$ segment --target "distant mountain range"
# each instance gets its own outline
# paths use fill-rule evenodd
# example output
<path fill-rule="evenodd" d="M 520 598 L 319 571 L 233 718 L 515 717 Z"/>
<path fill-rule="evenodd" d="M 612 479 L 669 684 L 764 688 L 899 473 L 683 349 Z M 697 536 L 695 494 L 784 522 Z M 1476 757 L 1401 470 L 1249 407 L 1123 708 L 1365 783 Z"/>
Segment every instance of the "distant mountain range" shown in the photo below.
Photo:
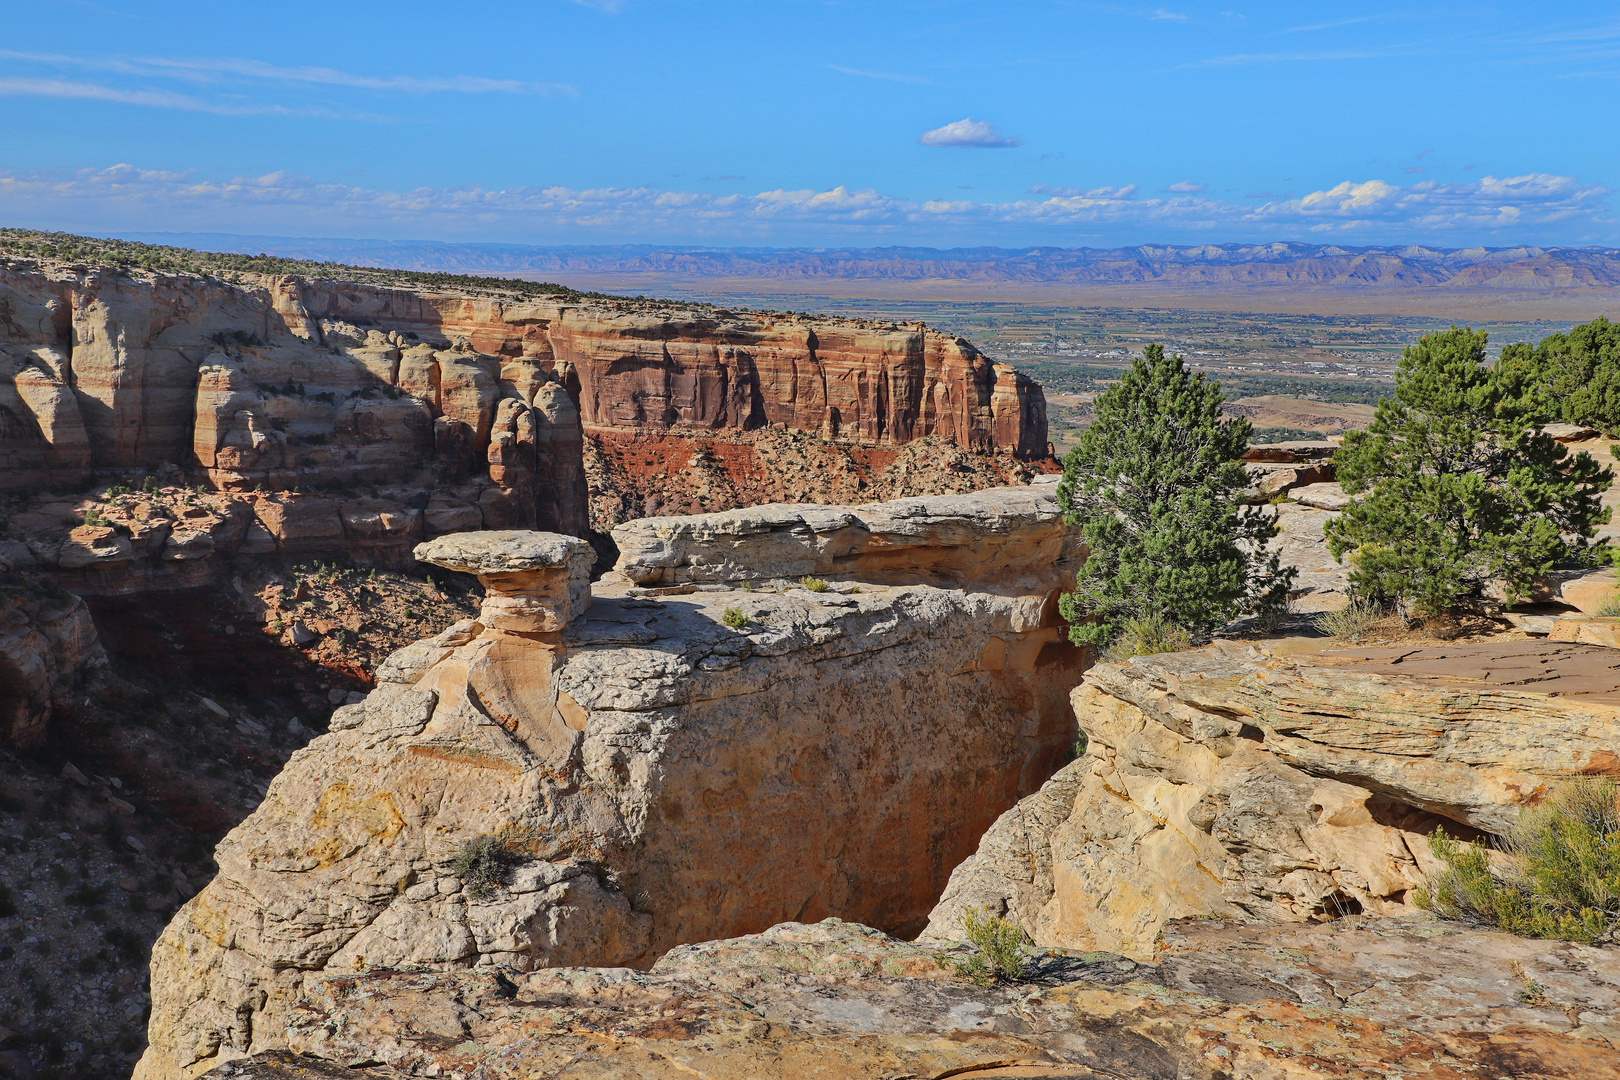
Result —
<path fill-rule="evenodd" d="M 812 282 L 818 280 L 942 280 L 1111 286 L 1220 287 L 1286 286 L 1290 288 L 1492 290 L 1523 292 L 1620 289 L 1620 249 L 1515 247 L 1450 249 L 1415 246 L 1351 247 L 1284 242 L 1254 245 L 1145 246 L 1111 249 L 1073 248 L 933 248 L 735 249 L 631 245 L 551 247 L 500 244 L 296 238 L 218 234 L 130 233 L 126 239 L 194 248 L 412 270 L 536 276 L 546 274 L 643 275 L 688 278 L 750 278 Z"/>

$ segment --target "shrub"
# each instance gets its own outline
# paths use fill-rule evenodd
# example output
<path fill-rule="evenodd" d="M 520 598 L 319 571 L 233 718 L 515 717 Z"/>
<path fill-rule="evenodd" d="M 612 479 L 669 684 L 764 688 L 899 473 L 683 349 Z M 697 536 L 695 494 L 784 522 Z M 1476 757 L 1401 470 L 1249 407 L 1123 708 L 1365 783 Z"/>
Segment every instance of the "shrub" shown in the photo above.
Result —
<path fill-rule="evenodd" d="M 1617 590 L 1601 602 L 1595 613 L 1598 617 L 1607 618 L 1615 618 L 1620 617 L 1620 590 Z"/>
<path fill-rule="evenodd" d="M 509 847 L 507 834 L 492 833 L 478 836 L 465 842 L 450 863 L 451 872 L 462 881 L 467 895 L 474 899 L 481 899 L 491 894 L 496 887 L 505 885 L 510 879 L 512 869 L 523 861 L 523 856 Z"/>
<path fill-rule="evenodd" d="M 1150 655 L 1178 651 L 1192 647 L 1191 639 L 1185 631 L 1157 614 L 1144 617 L 1127 619 L 1121 625 L 1112 643 L 1103 655 L 1109 661 L 1121 661 L 1136 656 Z"/>
<path fill-rule="evenodd" d="M 1613 477 L 1585 452 L 1572 456 L 1539 427 L 1550 416 L 1543 398 L 1512 365 L 1486 366 L 1486 333 L 1456 328 L 1428 336 L 1403 352 L 1393 396 L 1382 401 L 1366 431 L 1348 432 L 1333 461 L 1346 494 L 1365 494 L 1324 527 L 1331 555 L 1351 563 L 1350 581 L 1363 597 L 1397 603 L 1402 614 L 1436 614 L 1486 604 L 1486 586 L 1501 580 L 1510 603 L 1526 597 L 1537 580 L 1562 561 L 1590 561 L 1602 553 L 1603 541 L 1592 543 L 1596 526 L 1610 520 L 1599 499 Z"/>
<path fill-rule="evenodd" d="M 1339 610 L 1319 614 L 1316 620 L 1316 628 L 1328 636 L 1354 642 L 1359 636 L 1380 624 L 1386 617 L 1379 605 L 1366 600 L 1352 600 Z"/>
<path fill-rule="evenodd" d="M 1149 345 L 1115 385 L 1095 398 L 1095 419 L 1066 457 L 1057 495 L 1067 523 L 1079 528 L 1092 552 L 1076 577 L 1075 589 L 1059 601 L 1074 643 L 1107 647 L 1132 619 L 1162 618 L 1199 639 L 1246 611 L 1261 611 L 1284 603 L 1294 575 L 1266 545 L 1278 532 L 1274 510 L 1239 504 L 1238 497 L 1252 482 L 1241 459 L 1253 428 L 1246 419 L 1223 419 L 1221 387 L 1189 369 L 1181 357 L 1167 357 L 1161 345 Z"/>
<path fill-rule="evenodd" d="M 739 608 L 729 607 L 723 611 L 722 620 L 725 625 L 733 629 L 740 630 L 748 624 L 749 620 Z"/>
<path fill-rule="evenodd" d="M 1025 934 L 1016 924 L 1002 917 L 991 915 L 987 908 L 965 910 L 961 918 L 961 924 L 974 950 L 974 956 L 957 963 L 958 972 L 982 985 L 1003 981 L 1016 981 L 1022 976 L 1025 966 Z"/>
<path fill-rule="evenodd" d="M 821 593 L 828 590 L 828 583 L 822 579 L 810 576 L 799 578 L 799 584 L 804 588 L 814 593 Z"/>
<path fill-rule="evenodd" d="M 1472 917 L 1523 936 L 1590 942 L 1613 935 L 1620 926 L 1620 780 L 1583 778 L 1562 783 L 1539 806 L 1525 810 L 1505 840 L 1506 866 L 1494 874 L 1487 848 L 1478 842 L 1464 846 L 1438 829 L 1430 838 L 1431 849 L 1446 868 L 1414 896 L 1417 903 L 1449 918 Z"/>

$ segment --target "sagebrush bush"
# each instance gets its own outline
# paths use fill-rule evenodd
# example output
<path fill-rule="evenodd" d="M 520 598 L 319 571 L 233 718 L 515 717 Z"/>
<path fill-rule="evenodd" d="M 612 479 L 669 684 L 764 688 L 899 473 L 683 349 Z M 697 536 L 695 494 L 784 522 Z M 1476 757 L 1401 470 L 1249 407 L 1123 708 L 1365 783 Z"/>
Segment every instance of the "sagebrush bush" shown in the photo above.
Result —
<path fill-rule="evenodd" d="M 820 593 L 828 590 L 828 583 L 822 579 L 810 576 L 799 578 L 799 584 L 804 588 L 814 593 Z"/>
<path fill-rule="evenodd" d="M 1161 616 L 1154 615 L 1138 618 L 1128 618 L 1121 622 L 1113 641 L 1104 654 L 1105 660 L 1122 661 L 1132 657 L 1179 651 L 1192 647 L 1192 641 L 1187 632 Z"/>
<path fill-rule="evenodd" d="M 991 915 L 987 908 L 965 910 L 961 918 L 961 924 L 976 952 L 973 956 L 957 963 L 959 973 L 982 985 L 1002 981 L 1017 981 L 1022 975 L 1026 964 L 1024 932 L 1016 924 L 1002 917 Z"/>
<path fill-rule="evenodd" d="M 523 856 L 509 846 L 509 837 L 503 833 L 492 833 L 478 836 L 465 842 L 452 860 L 450 866 L 451 872 L 462 881 L 467 895 L 474 899 L 481 899 L 491 894 L 495 888 L 508 883 L 513 868 L 523 861 Z"/>
<path fill-rule="evenodd" d="M 1563 783 L 1537 807 L 1525 810 L 1504 841 L 1505 865 L 1493 873 L 1488 848 L 1476 842 L 1465 846 L 1439 829 L 1430 838 L 1431 849 L 1446 868 L 1415 895 L 1416 903 L 1447 917 L 1473 917 L 1522 936 L 1590 942 L 1614 936 L 1620 928 L 1620 780 L 1583 778 Z"/>
<path fill-rule="evenodd" d="M 1386 615 L 1378 604 L 1365 600 L 1352 600 L 1340 609 L 1320 614 L 1316 621 L 1316 628 L 1330 637 L 1352 641 L 1385 621 Z"/>
<path fill-rule="evenodd" d="M 1620 618 L 1620 590 L 1615 590 L 1601 602 L 1595 613 L 1599 618 Z"/>

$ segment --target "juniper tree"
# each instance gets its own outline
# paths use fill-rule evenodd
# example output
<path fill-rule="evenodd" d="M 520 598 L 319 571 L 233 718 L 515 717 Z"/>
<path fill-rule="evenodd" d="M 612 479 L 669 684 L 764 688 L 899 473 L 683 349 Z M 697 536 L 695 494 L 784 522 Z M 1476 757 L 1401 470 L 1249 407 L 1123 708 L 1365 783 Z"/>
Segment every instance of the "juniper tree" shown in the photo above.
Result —
<path fill-rule="evenodd" d="M 1265 507 L 1240 505 L 1238 496 L 1251 482 L 1241 458 L 1253 430 L 1248 420 L 1222 418 L 1220 386 L 1189 370 L 1180 356 L 1166 357 L 1162 346 L 1149 344 L 1117 383 L 1094 401 L 1094 419 L 1065 458 L 1058 494 L 1067 523 L 1080 528 L 1090 550 L 1073 590 L 1059 601 L 1075 643 L 1107 646 L 1127 622 L 1163 619 L 1201 640 L 1245 611 L 1282 606 L 1295 572 L 1279 568 L 1278 556 L 1266 551 L 1267 541 L 1277 534 L 1276 515 Z"/>
<path fill-rule="evenodd" d="M 1573 328 L 1567 333 L 1554 333 L 1533 346 L 1523 342 L 1506 345 L 1497 366 L 1503 375 L 1517 380 L 1513 387 L 1535 397 L 1535 405 L 1550 417 L 1597 428 L 1610 434 L 1620 431 L 1620 326 L 1601 317 Z"/>
<path fill-rule="evenodd" d="M 1325 527 L 1329 550 L 1339 560 L 1349 556 L 1351 585 L 1368 599 L 1396 602 L 1404 613 L 1439 613 L 1486 602 L 1487 585 L 1498 580 L 1510 602 L 1526 597 L 1536 580 L 1562 561 L 1596 556 L 1595 527 L 1610 518 L 1599 499 L 1613 477 L 1585 452 L 1572 456 L 1539 427 L 1548 418 L 1549 402 L 1511 363 L 1489 368 L 1485 361 L 1486 333 L 1456 327 L 1425 337 L 1402 353 L 1393 396 L 1381 401 L 1367 431 L 1349 433 L 1334 458 L 1338 478 L 1349 495 L 1364 495 Z"/>

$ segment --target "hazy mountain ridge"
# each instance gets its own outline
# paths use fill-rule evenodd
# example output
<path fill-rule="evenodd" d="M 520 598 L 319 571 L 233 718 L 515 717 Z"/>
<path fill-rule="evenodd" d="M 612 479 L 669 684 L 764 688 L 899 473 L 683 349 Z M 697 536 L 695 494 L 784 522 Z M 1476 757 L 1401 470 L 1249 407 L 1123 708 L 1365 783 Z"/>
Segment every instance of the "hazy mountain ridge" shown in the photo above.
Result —
<path fill-rule="evenodd" d="M 783 279 L 926 280 L 1164 286 L 1470 289 L 1525 291 L 1620 288 L 1620 248 L 1473 247 L 1453 249 L 1407 245 L 1352 247 L 1285 242 L 1262 244 L 1150 245 L 1110 249 L 1045 247 L 1016 249 L 986 247 L 947 249 L 909 247 L 801 249 L 714 248 L 642 245 L 548 247 L 493 243 L 463 244 L 200 234 L 140 234 L 129 239 L 223 250 L 419 270 L 500 273 L 664 274 L 691 277 Z"/>

